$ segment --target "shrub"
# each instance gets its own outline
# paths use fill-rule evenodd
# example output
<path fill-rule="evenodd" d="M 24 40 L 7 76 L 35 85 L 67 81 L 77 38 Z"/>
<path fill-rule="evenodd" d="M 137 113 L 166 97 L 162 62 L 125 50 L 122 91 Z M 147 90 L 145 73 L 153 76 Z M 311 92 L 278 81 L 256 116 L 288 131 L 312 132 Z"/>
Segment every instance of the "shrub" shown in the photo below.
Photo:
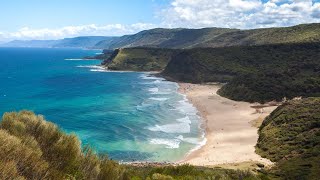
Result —
<path fill-rule="evenodd" d="M 81 144 L 77 137 L 73 134 L 68 135 L 63 132 L 54 124 L 46 121 L 42 116 L 38 116 L 31 112 L 27 111 L 5 113 L 0 124 L 0 157 L 1 161 L 0 166 L 0 179 L 6 179 L 6 177 L 13 177 L 19 179 L 92 179 L 125 179 L 125 170 L 117 163 L 112 161 L 107 158 L 99 158 L 89 147 L 81 148 Z"/>

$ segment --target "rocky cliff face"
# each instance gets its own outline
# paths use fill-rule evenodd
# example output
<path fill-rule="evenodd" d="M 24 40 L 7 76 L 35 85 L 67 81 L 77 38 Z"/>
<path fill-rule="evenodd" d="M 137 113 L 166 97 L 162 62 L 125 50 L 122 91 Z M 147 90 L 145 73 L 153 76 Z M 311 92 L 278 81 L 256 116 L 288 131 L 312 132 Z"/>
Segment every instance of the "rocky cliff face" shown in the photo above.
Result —
<path fill-rule="evenodd" d="M 99 56 L 96 58 L 101 59 L 104 61 L 100 64 L 106 66 L 111 63 L 114 58 L 118 55 L 119 51 L 119 49 L 117 49 L 113 51 L 111 50 L 103 50 L 103 54 L 101 55 L 97 55 Z"/>

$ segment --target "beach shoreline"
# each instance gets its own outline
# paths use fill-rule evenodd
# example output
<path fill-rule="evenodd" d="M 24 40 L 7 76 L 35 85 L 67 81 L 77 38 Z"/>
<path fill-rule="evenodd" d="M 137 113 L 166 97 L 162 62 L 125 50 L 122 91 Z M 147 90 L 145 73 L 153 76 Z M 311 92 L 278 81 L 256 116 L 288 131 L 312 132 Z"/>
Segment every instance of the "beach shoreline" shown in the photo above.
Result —
<path fill-rule="evenodd" d="M 179 83 L 179 93 L 186 95 L 187 99 L 196 107 L 202 120 L 202 128 L 204 128 L 205 132 L 206 143 L 198 149 L 190 152 L 181 160 L 175 163 L 180 164 L 189 164 L 197 166 L 213 166 L 244 163 L 258 163 L 263 164 L 266 166 L 272 166 L 273 163 L 269 160 L 262 157 L 255 153 L 255 146 L 258 139 L 258 129 L 253 122 L 263 119 L 271 113 L 277 106 L 272 106 L 264 107 L 262 112 L 258 112 L 250 106 L 254 105 L 251 103 L 234 101 L 220 96 L 216 93 L 222 86 L 218 84 L 203 85 L 184 83 Z"/>

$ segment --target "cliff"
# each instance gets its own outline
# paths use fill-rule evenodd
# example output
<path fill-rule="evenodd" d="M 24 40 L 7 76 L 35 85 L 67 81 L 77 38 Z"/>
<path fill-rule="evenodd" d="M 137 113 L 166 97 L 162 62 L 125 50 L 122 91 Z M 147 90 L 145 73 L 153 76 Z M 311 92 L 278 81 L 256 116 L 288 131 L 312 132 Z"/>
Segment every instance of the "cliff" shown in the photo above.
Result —
<path fill-rule="evenodd" d="M 162 71 L 166 66 L 171 59 L 172 56 L 178 52 L 178 50 L 166 49 L 143 48 L 126 48 L 128 49 L 123 49 L 115 50 L 113 54 L 105 64 L 107 64 L 108 69 L 112 70 L 131 71 Z"/>
<path fill-rule="evenodd" d="M 298 96 L 308 97 L 313 96 L 320 96 L 320 63 L 319 61 L 320 55 L 319 51 L 320 43 L 307 43 L 305 44 L 291 44 L 273 45 L 251 46 L 228 47 L 224 48 L 212 48 L 184 50 L 180 53 L 174 56 L 162 73 L 164 76 L 177 81 L 197 83 L 214 82 L 219 82 L 228 83 L 219 90 L 219 94 L 234 100 L 254 102 L 263 102 L 275 100 L 280 101 L 283 97 L 292 98 Z"/>

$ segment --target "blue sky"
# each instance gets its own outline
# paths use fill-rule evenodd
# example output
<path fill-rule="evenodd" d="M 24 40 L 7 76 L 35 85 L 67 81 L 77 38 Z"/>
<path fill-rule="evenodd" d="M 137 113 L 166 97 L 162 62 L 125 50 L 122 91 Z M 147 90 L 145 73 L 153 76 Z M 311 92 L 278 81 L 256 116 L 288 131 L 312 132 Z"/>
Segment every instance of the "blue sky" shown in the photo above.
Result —
<path fill-rule="evenodd" d="M 135 33 L 142 30 L 158 27 L 171 28 L 179 27 L 190 28 L 215 27 L 221 27 L 247 29 L 269 27 L 290 26 L 303 23 L 320 22 L 320 0 L 89 0 L 9 0 L 0 2 L 0 41 L 6 41 L 14 39 L 55 39 L 87 35 L 95 35 L 116 36 Z"/>
<path fill-rule="evenodd" d="M 0 17 L 4 18 L 0 24 L 0 29 L 4 29 L 9 31 L 13 31 L 22 27 L 43 28 L 56 28 L 64 26 L 92 24 L 114 24 L 118 23 L 125 24 L 131 24 L 139 22 L 149 22 L 156 23 L 159 21 L 154 16 L 154 11 L 167 1 L 137 0 L 9 0 L 0 2 L 1 6 Z"/>

